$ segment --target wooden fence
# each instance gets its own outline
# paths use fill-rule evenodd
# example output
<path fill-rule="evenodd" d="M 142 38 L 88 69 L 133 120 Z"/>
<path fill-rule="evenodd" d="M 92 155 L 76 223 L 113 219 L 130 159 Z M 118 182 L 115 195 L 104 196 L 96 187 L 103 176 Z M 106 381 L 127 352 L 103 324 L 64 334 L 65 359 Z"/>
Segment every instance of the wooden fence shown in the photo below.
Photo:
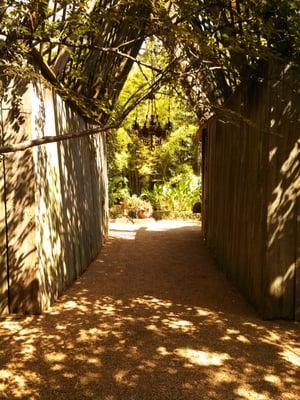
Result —
<path fill-rule="evenodd" d="M 102 133 L 93 136 L 77 138 L 57 143 L 50 143 L 15 153 L 6 154 L 2 159 L 0 165 L 0 314 L 9 313 L 39 313 L 48 307 L 84 271 L 99 252 L 108 227 L 107 173 L 106 166 L 106 138 Z M 2 101 L 1 108 L 1 140 L 4 145 L 18 144 L 30 139 L 42 138 L 46 136 L 58 136 L 68 132 L 81 132 L 90 127 L 88 122 L 76 112 L 55 92 L 36 82 L 25 83 L 21 82 L 12 82 L 10 91 Z"/>
<path fill-rule="evenodd" d="M 300 188 L 299 167 L 300 97 L 300 73 L 293 65 L 281 66 L 266 66 L 260 79 L 252 80 L 241 86 L 228 102 L 226 112 L 220 113 L 212 118 L 202 127 L 203 155 L 203 230 L 207 243 L 221 267 L 230 278 L 234 280 L 247 298 L 265 318 L 300 319 L 300 291 L 299 244 L 300 240 L 299 197 Z"/>

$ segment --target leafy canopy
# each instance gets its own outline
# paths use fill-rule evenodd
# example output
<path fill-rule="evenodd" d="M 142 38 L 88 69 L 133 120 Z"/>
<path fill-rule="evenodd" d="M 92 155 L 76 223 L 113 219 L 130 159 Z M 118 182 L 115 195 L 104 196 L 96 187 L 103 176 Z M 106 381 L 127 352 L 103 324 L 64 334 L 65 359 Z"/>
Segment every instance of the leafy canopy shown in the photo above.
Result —
<path fill-rule="evenodd" d="M 160 0 L 72 0 L 2 0 L 0 7 L 0 74 L 3 87 L 12 76 L 33 76 L 41 74 L 85 115 L 103 124 L 110 118 L 120 122 L 146 96 L 149 90 L 158 90 L 160 85 L 168 81 L 176 81 L 178 86 L 183 87 L 200 119 L 207 116 L 215 107 L 219 107 L 245 78 L 252 76 L 258 80 L 262 63 L 276 60 L 299 63 L 300 45 L 300 2 L 295 0 L 174 0 L 165 2 Z M 145 86 L 132 96 L 123 107 L 116 106 L 116 102 L 133 64 L 142 62 L 136 57 L 145 39 L 154 35 L 159 38 L 167 51 L 162 69 L 155 72 L 156 83 L 152 82 L 151 88 Z"/>

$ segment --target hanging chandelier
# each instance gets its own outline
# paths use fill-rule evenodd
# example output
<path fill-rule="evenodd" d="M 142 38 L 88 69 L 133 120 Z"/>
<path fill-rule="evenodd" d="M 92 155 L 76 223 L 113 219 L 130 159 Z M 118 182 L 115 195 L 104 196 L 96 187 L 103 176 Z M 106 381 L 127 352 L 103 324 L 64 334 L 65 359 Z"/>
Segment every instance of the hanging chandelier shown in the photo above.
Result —
<path fill-rule="evenodd" d="M 170 101 L 169 104 L 169 111 L 168 120 L 166 124 L 162 125 L 159 118 L 156 105 L 156 99 L 154 94 L 150 94 L 148 97 L 148 102 L 147 113 L 143 123 L 138 123 L 137 113 L 135 119 L 131 129 L 137 134 L 137 136 L 143 140 L 145 144 L 149 146 L 152 151 L 155 145 L 160 144 L 165 140 L 171 131 L 173 126 L 172 122 L 170 120 Z"/>

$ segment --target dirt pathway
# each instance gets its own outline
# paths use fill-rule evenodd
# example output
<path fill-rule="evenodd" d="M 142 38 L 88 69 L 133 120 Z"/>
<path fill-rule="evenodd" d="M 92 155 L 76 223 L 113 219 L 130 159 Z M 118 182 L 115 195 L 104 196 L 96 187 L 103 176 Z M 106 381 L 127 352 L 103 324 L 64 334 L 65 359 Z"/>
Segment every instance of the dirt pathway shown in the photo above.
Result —
<path fill-rule="evenodd" d="M 203 400 L 207 399 L 288 400 L 300 398 L 300 383 L 299 324 L 284 322 L 268 322 L 260 320 L 233 287 L 217 269 L 202 244 L 199 227 L 191 224 L 157 222 L 146 226 L 135 224 L 111 224 L 111 235 L 98 259 L 50 311 L 41 316 L 2 318 L 0 322 L 0 399 L 139 400 Z"/>

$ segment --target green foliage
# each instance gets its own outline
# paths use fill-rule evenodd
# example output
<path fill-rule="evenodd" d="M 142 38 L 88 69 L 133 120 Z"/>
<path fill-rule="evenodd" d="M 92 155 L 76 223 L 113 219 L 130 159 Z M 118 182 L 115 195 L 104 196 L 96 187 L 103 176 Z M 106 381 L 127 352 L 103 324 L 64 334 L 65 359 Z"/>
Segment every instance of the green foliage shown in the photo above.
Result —
<path fill-rule="evenodd" d="M 166 212 L 171 212 L 182 211 L 180 212 L 190 211 L 195 203 L 200 201 L 200 178 L 194 175 L 190 168 L 189 172 L 187 167 L 187 172 L 180 174 L 161 184 L 155 184 L 152 190 L 146 190 L 142 193 L 149 199 L 155 210 Z"/>
<path fill-rule="evenodd" d="M 146 218 L 152 216 L 153 209 L 151 203 L 143 196 L 131 195 L 126 195 L 120 204 L 114 205 L 110 208 L 110 214 L 111 218 L 116 218 L 126 216 L 133 218 Z"/>
<path fill-rule="evenodd" d="M 177 175 L 185 172 L 187 167 L 193 165 L 195 157 L 195 142 L 196 126 L 186 124 L 186 123 L 171 133 L 168 139 L 154 150 L 154 156 L 156 160 L 156 170 L 160 180 L 164 181 Z"/>
<path fill-rule="evenodd" d="M 38 69 L 57 88 L 63 89 L 61 94 L 71 101 L 87 116 L 94 119 L 110 116 L 112 121 L 119 121 L 139 102 L 156 79 L 160 80 L 155 89 L 168 82 L 175 90 L 182 92 L 182 86 L 199 118 L 203 118 L 204 112 L 220 105 L 245 77 L 254 76 L 259 73 L 262 61 L 281 60 L 286 63 L 291 62 L 300 63 L 300 0 L 253 0 L 235 1 L 213 0 L 180 0 L 166 1 L 117 0 L 106 2 L 82 0 L 65 1 L 31 0 L 3 0 L 0 5 L 0 72 L 2 76 L 35 75 Z M 136 75 L 126 86 L 117 106 L 115 102 L 142 41 L 142 37 L 148 38 L 138 62 L 151 63 L 156 69 L 152 71 L 139 65 L 134 66 Z M 102 62 L 96 63 L 98 70 L 94 69 L 96 59 Z M 66 49 L 64 57 L 57 57 Z M 57 60 L 62 61 L 56 65 Z"/>
<path fill-rule="evenodd" d="M 194 164 L 195 156 L 196 126 L 186 124 L 172 132 L 168 138 L 160 144 L 158 144 L 151 150 L 135 133 L 123 128 L 119 129 L 109 145 L 109 166 L 110 176 L 120 175 L 124 174 L 126 176 L 131 172 L 136 172 L 144 187 L 151 184 L 150 180 L 163 181 L 167 180 L 179 174 L 183 173 Z"/>
<path fill-rule="evenodd" d="M 129 191 L 131 194 L 150 193 L 153 187 L 154 193 L 162 187 L 169 197 L 168 209 L 172 210 L 179 209 L 191 209 L 191 205 L 187 199 L 194 201 L 194 195 L 199 198 L 199 189 L 192 193 L 191 188 L 196 179 L 193 171 L 193 167 L 195 159 L 195 139 L 196 127 L 192 125 L 184 125 L 171 133 L 169 137 L 161 144 L 159 144 L 152 150 L 139 138 L 133 133 L 128 131 L 123 128 L 119 130 L 114 138 L 114 144 L 109 146 L 110 161 L 109 165 L 110 199 L 110 204 L 113 204 Z M 156 206 L 153 195 L 152 197 L 153 205 Z M 172 195 L 173 197 L 173 205 L 170 204 Z M 183 198 L 180 197 L 179 191 L 182 192 Z"/>
<path fill-rule="evenodd" d="M 114 176 L 116 177 L 111 177 L 109 181 L 109 202 L 110 206 L 112 206 L 119 203 L 125 198 L 130 196 L 128 186 L 128 180 L 126 177 L 120 176 Z"/>
<path fill-rule="evenodd" d="M 262 78 L 262 65 L 276 61 L 299 64 L 300 56 L 300 2 L 288 0 L 250 0 L 240 1 L 206 0 L 197 1 L 187 0 L 173 0 L 168 7 L 163 7 L 159 1 L 153 9 L 154 19 L 157 23 L 154 28 L 154 32 L 162 41 L 168 52 L 169 59 L 176 59 L 176 67 L 174 72 L 189 98 L 199 119 L 205 119 L 222 106 L 241 82 L 250 78 L 259 82 Z"/>
<path fill-rule="evenodd" d="M 148 17 L 147 4 L 143 4 L 139 0 L 131 1 L 119 1 L 105 2 L 85 0 L 74 0 L 70 2 L 63 0 L 25 0 L 2 0 L 0 4 L 0 81 L 7 86 L 9 79 L 22 75 L 32 79 L 37 75 L 55 87 L 59 94 L 76 108 L 82 114 L 95 122 L 107 123 L 109 116 L 115 125 L 124 117 L 114 113 L 114 103 L 120 92 L 136 55 L 141 45 L 144 34 L 145 21 Z M 129 46 L 124 46 L 126 42 L 130 42 Z"/>
<path fill-rule="evenodd" d="M 110 162 L 109 161 L 111 204 L 117 200 L 124 190 L 128 189 L 135 201 L 140 198 L 135 195 L 146 195 L 154 208 L 168 214 L 176 212 L 189 212 L 194 204 L 200 197 L 199 179 L 195 176 L 192 168 L 195 163 L 196 151 L 196 117 L 188 104 L 187 99 L 180 88 L 167 84 L 163 84 L 156 94 L 155 101 L 156 110 L 162 126 L 170 119 L 174 125 L 170 135 L 161 143 L 157 141 L 152 149 L 132 130 L 132 124 L 136 119 L 142 126 L 149 111 L 149 101 L 145 100 L 129 115 L 115 135 L 109 146 Z M 148 68 L 133 68 L 120 97 L 120 103 L 126 103 L 132 94 L 149 83 L 154 78 Z M 165 64 L 167 55 L 159 41 L 153 39 L 147 41 L 141 58 L 145 62 L 150 62 L 160 69 Z M 117 187 L 114 182 L 122 182 L 122 191 Z"/>
<path fill-rule="evenodd" d="M 125 199 L 126 206 L 128 211 L 130 215 L 135 215 L 141 210 L 147 211 L 147 212 L 150 216 L 152 212 L 152 208 L 151 203 L 142 196 L 140 197 L 136 195 L 132 195 Z"/>

